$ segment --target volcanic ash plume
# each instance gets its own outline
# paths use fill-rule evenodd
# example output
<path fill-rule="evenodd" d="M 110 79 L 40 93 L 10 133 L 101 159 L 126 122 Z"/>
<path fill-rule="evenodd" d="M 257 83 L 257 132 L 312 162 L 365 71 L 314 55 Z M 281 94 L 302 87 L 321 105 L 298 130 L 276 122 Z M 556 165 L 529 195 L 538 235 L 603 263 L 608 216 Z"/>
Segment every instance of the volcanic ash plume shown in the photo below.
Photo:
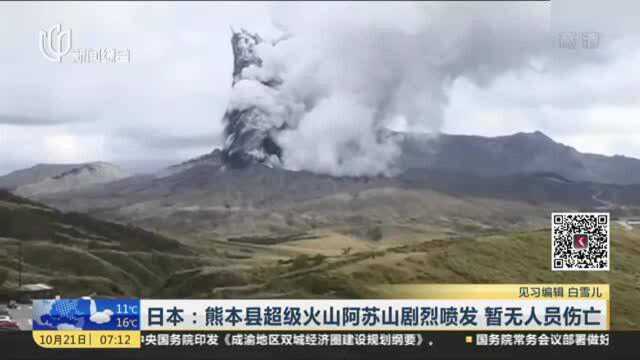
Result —
<path fill-rule="evenodd" d="M 261 79 L 245 74 L 246 70 L 262 66 L 262 60 L 256 52 L 256 46 L 264 42 L 259 35 L 250 33 L 243 29 L 238 32 L 233 31 L 232 40 L 232 47 L 234 56 L 233 87 L 231 101 L 224 117 L 225 127 L 225 143 L 223 151 L 223 157 L 226 163 L 233 167 L 244 167 L 254 162 L 259 162 L 272 166 L 281 164 L 282 148 L 274 141 L 274 134 L 285 127 L 285 116 L 284 111 L 279 111 L 282 107 L 276 102 L 278 81 L 274 79 Z"/>
<path fill-rule="evenodd" d="M 397 145 L 377 132 L 376 115 L 372 107 L 358 103 L 352 94 L 336 92 L 329 95 L 323 84 L 305 83 L 305 72 L 313 70 L 308 68 L 293 69 L 282 56 L 290 56 L 291 48 L 286 48 L 281 40 L 267 41 L 257 35 L 242 29 L 232 34 L 232 47 L 234 55 L 233 87 L 230 103 L 224 117 L 225 131 L 224 160 L 230 167 L 244 167 L 253 163 L 261 163 L 271 167 L 283 167 L 295 170 L 307 170 L 341 176 L 350 176 L 388 174 L 391 157 L 398 154 Z M 285 81 L 286 76 L 293 80 L 289 85 Z M 288 71 L 299 72 L 294 75 Z"/>
<path fill-rule="evenodd" d="M 548 47 L 545 35 L 548 5 L 501 4 L 499 11 L 476 4 L 407 3 L 395 4 L 355 3 L 305 4 L 276 5 L 272 20 L 281 33 L 293 34 L 283 40 L 268 40 L 244 30 L 233 33 L 232 44 L 234 55 L 233 92 L 225 118 L 226 143 L 223 150 L 226 161 L 233 166 L 245 166 L 253 162 L 295 170 L 305 170 L 338 176 L 393 175 L 402 146 L 385 129 L 392 127 L 437 134 L 442 127 L 450 89 L 455 81 L 462 78 L 479 86 L 485 86 L 502 73 L 527 67 L 531 58 L 544 53 Z"/>

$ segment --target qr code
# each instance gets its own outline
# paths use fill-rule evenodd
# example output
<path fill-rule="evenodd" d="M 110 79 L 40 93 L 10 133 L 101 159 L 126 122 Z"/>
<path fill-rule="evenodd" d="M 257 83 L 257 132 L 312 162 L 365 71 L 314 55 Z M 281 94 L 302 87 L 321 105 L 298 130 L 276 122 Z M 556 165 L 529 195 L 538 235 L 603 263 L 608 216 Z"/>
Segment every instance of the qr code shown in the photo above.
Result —
<path fill-rule="evenodd" d="M 610 267 L 610 217 L 608 213 L 552 213 L 552 271 L 609 271 Z"/>

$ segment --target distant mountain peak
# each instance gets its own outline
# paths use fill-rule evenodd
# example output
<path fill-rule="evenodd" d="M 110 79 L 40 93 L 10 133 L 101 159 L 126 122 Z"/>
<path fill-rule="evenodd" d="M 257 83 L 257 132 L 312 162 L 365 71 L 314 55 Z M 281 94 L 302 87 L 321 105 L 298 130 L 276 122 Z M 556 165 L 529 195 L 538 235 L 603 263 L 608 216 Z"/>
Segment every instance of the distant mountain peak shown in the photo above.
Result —
<path fill-rule="evenodd" d="M 36 172 L 40 170 L 32 168 L 23 170 L 25 173 L 24 182 L 16 184 L 14 192 L 22 196 L 36 196 L 60 192 L 66 192 L 93 185 L 119 180 L 129 176 L 130 175 L 116 165 L 106 162 L 93 162 L 91 163 L 79 164 L 71 166 L 59 166 L 51 165 L 52 173 L 49 177 L 41 178 L 36 175 L 28 177 L 29 171 Z M 58 172 L 52 172 L 57 168 Z"/>
<path fill-rule="evenodd" d="M 582 153 L 571 147 L 555 141 L 541 131 L 534 131 L 494 137 L 440 134 L 431 141 L 427 138 L 405 137 L 400 140 L 401 154 L 398 160 L 403 168 L 435 169 L 469 173 L 485 176 L 498 176 L 528 173 L 554 173 L 572 181 L 580 181 L 617 184 L 640 184 L 640 160 L 631 158 L 612 157 Z"/>
<path fill-rule="evenodd" d="M 555 142 L 553 139 L 542 132 L 538 130 L 531 132 L 519 132 L 510 136 L 520 136 L 529 138 L 533 139 L 537 139 L 547 141 Z"/>
<path fill-rule="evenodd" d="M 223 158 L 223 154 L 222 150 L 218 149 L 214 149 L 212 152 L 187 160 L 178 164 L 172 165 L 162 170 L 155 174 L 156 178 L 161 178 L 170 176 L 190 169 L 199 166 L 207 166 L 222 167 L 224 164 Z"/>
<path fill-rule="evenodd" d="M 94 162 L 92 163 L 82 164 L 69 170 L 59 174 L 51 177 L 53 179 L 59 179 L 63 178 L 67 176 L 71 176 L 81 174 L 83 171 L 96 174 L 95 173 L 107 171 L 118 173 L 122 173 L 124 176 L 124 171 L 117 166 L 113 164 L 105 162 Z"/>

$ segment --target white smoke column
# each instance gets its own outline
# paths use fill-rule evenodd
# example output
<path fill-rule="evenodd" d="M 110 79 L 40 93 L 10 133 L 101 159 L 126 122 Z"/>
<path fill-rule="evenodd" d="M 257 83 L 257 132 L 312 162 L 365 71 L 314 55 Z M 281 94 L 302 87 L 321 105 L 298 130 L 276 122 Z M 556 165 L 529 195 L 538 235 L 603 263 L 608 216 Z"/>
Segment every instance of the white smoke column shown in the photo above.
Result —
<path fill-rule="evenodd" d="M 381 141 L 372 129 L 376 129 L 375 118 L 373 108 L 365 106 L 354 101 L 354 97 L 349 94 L 334 93 L 329 97 L 321 99 L 312 110 L 303 117 L 295 130 L 283 132 L 279 139 L 281 144 L 285 150 L 285 165 L 295 170 L 307 170 L 320 173 L 326 173 L 338 176 L 382 175 L 391 175 L 390 163 L 400 150 L 394 142 L 388 141 Z"/>
<path fill-rule="evenodd" d="M 268 101 L 260 100 L 261 106 L 268 103 L 287 125 L 287 129 L 277 134 L 277 141 L 283 149 L 284 167 L 297 170 L 307 170 L 335 175 L 390 175 L 393 171 L 393 161 L 400 153 L 399 145 L 380 136 L 380 130 L 403 118 L 409 130 L 438 133 L 442 126 L 444 109 L 447 104 L 449 87 L 456 78 L 464 77 L 484 86 L 501 73 L 527 66 L 531 58 L 548 48 L 548 4 L 528 3 L 487 4 L 471 3 L 332 3 L 289 3 L 274 5 L 273 20 L 276 27 L 294 36 L 273 46 L 267 42 L 256 48 L 264 63 L 261 68 L 252 67 L 243 72 L 244 77 L 264 82 L 273 81 L 278 83 Z"/>

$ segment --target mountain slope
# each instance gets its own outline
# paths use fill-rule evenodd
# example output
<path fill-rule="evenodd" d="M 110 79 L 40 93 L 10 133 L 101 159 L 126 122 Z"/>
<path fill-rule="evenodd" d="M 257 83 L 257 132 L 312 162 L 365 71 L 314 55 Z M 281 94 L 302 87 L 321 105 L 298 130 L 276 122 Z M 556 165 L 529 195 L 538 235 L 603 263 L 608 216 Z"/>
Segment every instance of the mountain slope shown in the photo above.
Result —
<path fill-rule="evenodd" d="M 203 165 L 216 166 L 218 167 L 223 165 L 223 159 L 222 150 L 216 149 L 210 153 L 188 160 L 179 164 L 173 165 L 161 170 L 154 175 L 159 178 L 166 177 L 186 171 L 194 167 Z"/>
<path fill-rule="evenodd" d="M 0 236 L 20 239 L 26 241 L 50 240 L 56 242 L 70 244 L 88 242 L 94 240 L 109 248 L 115 248 L 123 250 L 145 250 L 178 251 L 184 253 L 186 249 L 182 248 L 178 242 L 138 228 L 97 220 L 83 214 L 73 213 L 64 213 L 44 205 L 20 197 L 3 191 L 0 194 Z"/>
<path fill-rule="evenodd" d="M 49 282 L 65 295 L 86 295 L 93 292 L 103 295 L 128 295 L 149 293 L 162 284 L 164 278 L 176 271 L 207 263 L 186 246 L 172 239 L 138 228 L 98 220 L 82 214 L 61 212 L 41 204 L 25 199 L 4 191 L 0 191 L 0 270 L 9 274 L 9 286 L 15 286 L 19 268 L 23 269 L 23 282 Z M 21 252 L 23 264 L 19 264 Z"/>
<path fill-rule="evenodd" d="M 556 142 L 541 132 L 527 133 L 518 133 L 507 136 L 490 137 L 441 134 L 437 135 L 404 133 L 389 133 L 388 135 L 396 138 L 402 148 L 402 154 L 397 161 L 397 165 L 401 170 L 414 169 L 433 169 L 487 176 L 500 176 L 541 172 L 555 173 L 570 180 L 589 182 L 615 184 L 640 184 L 640 160 L 621 156 L 610 157 L 599 155 L 581 153 L 573 148 Z"/>
<path fill-rule="evenodd" d="M 22 185 L 33 184 L 54 176 L 60 175 L 60 174 L 78 167 L 83 164 L 39 164 L 30 168 L 14 171 L 6 175 L 0 177 L 0 188 L 12 190 Z"/>
<path fill-rule="evenodd" d="M 636 198 L 622 195 L 634 191 L 632 186 L 608 185 L 573 181 L 552 173 L 522 174 L 490 177 L 445 171 L 410 170 L 395 178 L 338 178 L 306 172 L 295 172 L 258 165 L 231 170 L 223 165 L 207 162 L 166 177 L 134 177 L 68 194 L 60 193 L 42 197 L 42 201 L 64 210 L 88 212 L 99 217 L 165 231 L 175 236 L 195 236 L 232 237 L 309 231 L 314 228 L 350 227 L 359 231 L 376 226 L 445 227 L 475 226 L 498 227 L 525 227 L 548 222 L 548 210 L 597 209 L 607 200 L 617 206 L 640 206 Z"/>
<path fill-rule="evenodd" d="M 547 220 L 549 210 L 606 210 L 621 216 L 635 216 L 640 204 L 636 185 L 607 184 L 583 179 L 604 178 L 615 165 L 592 170 L 585 164 L 589 161 L 616 161 L 620 159 L 582 154 L 569 147 L 557 143 L 540 133 L 521 133 L 510 136 L 491 138 L 471 136 L 390 133 L 405 149 L 398 163 L 404 171 L 393 177 L 336 177 L 303 171 L 292 171 L 255 162 L 243 167 L 227 166 L 223 151 L 219 150 L 171 167 L 157 174 L 135 176 L 97 185 L 57 192 L 29 195 L 60 210 L 86 212 L 105 219 L 128 223 L 168 232 L 174 236 L 198 236 L 211 233 L 215 238 L 260 235 L 283 232 L 303 232 L 315 226 L 350 226 L 362 229 L 390 222 L 394 226 L 411 219 L 422 225 L 445 227 L 458 227 L 466 223 L 489 227 L 526 226 Z M 631 173 L 638 160 L 628 159 L 631 165 L 623 164 Z"/>
<path fill-rule="evenodd" d="M 59 173 L 33 182 L 21 184 L 14 189 L 14 192 L 22 196 L 40 196 L 44 194 L 48 194 L 60 192 L 71 191 L 87 186 L 115 181 L 127 177 L 128 174 L 115 165 L 103 162 L 96 162 L 87 164 L 78 165 Z M 37 179 L 35 176 L 31 179 Z"/>

